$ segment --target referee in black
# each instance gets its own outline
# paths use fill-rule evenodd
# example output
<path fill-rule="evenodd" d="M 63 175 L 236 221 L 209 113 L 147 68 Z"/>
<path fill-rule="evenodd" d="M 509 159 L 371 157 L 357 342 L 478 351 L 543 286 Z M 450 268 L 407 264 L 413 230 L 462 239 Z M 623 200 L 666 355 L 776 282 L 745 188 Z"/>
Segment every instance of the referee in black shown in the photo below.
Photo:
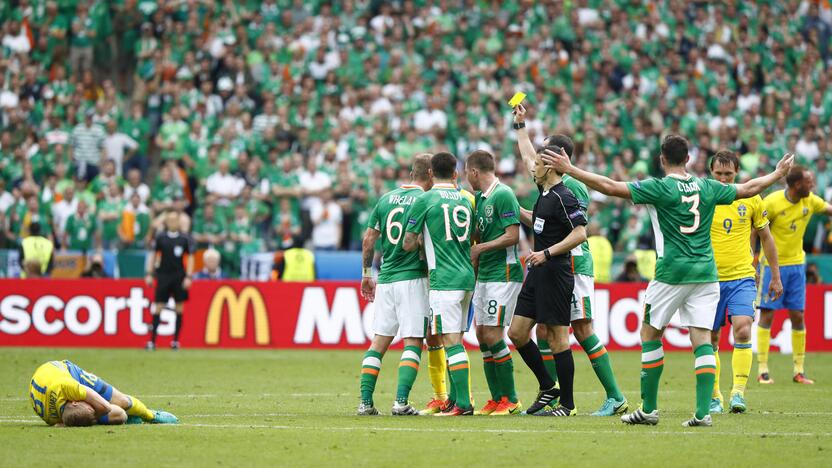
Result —
<path fill-rule="evenodd" d="M 156 279 L 155 300 L 156 306 L 152 313 L 152 330 L 151 337 L 146 346 L 146 350 L 155 350 L 156 346 L 157 331 L 160 321 L 160 314 L 171 297 L 175 300 L 176 317 L 175 332 L 171 347 L 174 351 L 179 349 L 179 337 L 182 324 L 183 305 L 188 298 L 188 290 L 191 286 L 194 264 L 193 255 L 193 243 L 187 233 L 180 231 L 180 215 L 175 211 L 169 211 L 165 218 L 165 229 L 156 235 L 154 242 L 154 253 L 148 257 L 146 280 L 147 285 L 152 287 L 154 275 Z M 187 269 L 183 259 L 187 253 Z"/>
<path fill-rule="evenodd" d="M 534 235 L 534 251 L 527 256 L 528 272 L 517 300 L 515 315 L 511 323 L 508 335 L 526 364 L 534 373 L 539 383 L 540 391 L 534 403 L 525 412 L 534 415 L 567 416 L 576 414 L 573 394 L 574 362 L 569 344 L 570 304 L 574 286 L 574 279 L 570 251 L 581 244 L 587 237 L 585 226 L 587 222 L 577 200 L 572 193 L 562 182 L 561 174 L 544 167 L 538 153 L 536 157 L 525 162 L 533 176 L 540 193 L 532 212 L 521 210 L 521 222 L 532 228 Z M 548 373 L 538 347 L 529 337 L 537 322 L 547 326 L 560 385 L 559 390 Z M 515 129 L 520 130 L 524 127 L 523 120 L 525 109 L 520 105 L 514 109 Z M 558 140 L 556 136 L 548 140 L 549 145 L 539 151 L 549 149 L 559 153 Z M 551 411 L 544 410 L 560 397 L 559 405 Z"/>

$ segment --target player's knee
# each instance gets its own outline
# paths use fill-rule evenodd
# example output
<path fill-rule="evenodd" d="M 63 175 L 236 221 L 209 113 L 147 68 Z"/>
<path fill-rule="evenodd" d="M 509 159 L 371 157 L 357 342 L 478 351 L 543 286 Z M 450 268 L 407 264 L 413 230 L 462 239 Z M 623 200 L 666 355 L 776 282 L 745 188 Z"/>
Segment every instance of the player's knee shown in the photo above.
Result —
<path fill-rule="evenodd" d="M 712 346 L 715 351 L 718 350 L 718 347 L 720 339 L 720 335 L 717 333 L 712 333 L 711 336 L 711 342 Z"/>
<path fill-rule="evenodd" d="M 574 335 L 576 339 L 580 342 L 582 342 L 588 338 L 593 335 L 594 331 L 590 320 L 578 320 L 572 322 L 572 326 Z"/>
<path fill-rule="evenodd" d="M 114 405 L 108 416 L 108 424 L 113 425 L 118 425 L 125 424 L 127 420 L 127 415 L 124 409 L 123 409 Z"/>
<path fill-rule="evenodd" d="M 389 346 L 392 341 L 393 337 L 382 336 L 380 335 L 375 335 L 371 343 L 370 350 L 378 352 L 382 354 L 386 353 Z"/>
<path fill-rule="evenodd" d="M 661 339 L 663 333 L 662 330 L 657 329 L 647 323 L 643 323 L 641 328 L 640 335 L 642 342 L 647 341 L 653 341 Z"/>
<path fill-rule="evenodd" d="M 790 319 L 793 330 L 803 330 L 805 326 L 804 321 L 803 313 L 800 311 L 790 311 Z"/>
<path fill-rule="evenodd" d="M 759 325 L 765 328 L 770 328 L 772 324 L 774 315 L 773 311 L 768 309 L 760 309 L 760 316 Z"/>
<path fill-rule="evenodd" d="M 548 341 L 548 328 L 543 324 L 537 324 L 535 328 L 536 336 L 538 340 L 544 340 Z"/>
<path fill-rule="evenodd" d="M 522 329 L 510 327 L 508 332 L 508 336 L 511 341 L 515 347 L 519 347 L 523 346 L 528 343 L 529 339 L 528 332 L 524 333 Z"/>

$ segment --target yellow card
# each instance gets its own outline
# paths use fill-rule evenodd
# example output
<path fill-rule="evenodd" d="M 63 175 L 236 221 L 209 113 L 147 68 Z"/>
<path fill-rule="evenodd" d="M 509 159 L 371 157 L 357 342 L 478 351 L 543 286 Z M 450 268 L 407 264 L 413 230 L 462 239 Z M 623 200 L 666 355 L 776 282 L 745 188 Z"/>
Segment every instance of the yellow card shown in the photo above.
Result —
<path fill-rule="evenodd" d="M 513 96 L 508 103 L 511 107 L 515 107 L 520 104 L 522 103 L 526 96 L 526 94 L 522 92 L 517 92 Z"/>

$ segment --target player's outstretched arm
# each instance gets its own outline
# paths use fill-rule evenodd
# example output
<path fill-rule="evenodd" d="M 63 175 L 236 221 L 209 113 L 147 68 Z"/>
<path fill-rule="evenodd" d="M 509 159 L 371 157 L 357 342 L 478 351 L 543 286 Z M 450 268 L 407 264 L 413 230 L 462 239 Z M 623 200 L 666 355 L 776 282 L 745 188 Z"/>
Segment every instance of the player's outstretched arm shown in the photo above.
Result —
<path fill-rule="evenodd" d="M 528 172 L 532 175 L 534 172 L 536 153 L 532 142 L 529 136 L 527 128 L 524 127 L 517 129 L 517 140 L 520 153 Z M 525 107 L 521 103 L 513 109 L 514 123 L 517 124 L 524 124 L 524 119 L 526 111 Z"/>
<path fill-rule="evenodd" d="M 759 194 L 782 178 L 786 176 L 793 165 L 794 159 L 794 154 L 786 153 L 778 163 L 776 169 L 771 173 L 764 176 L 753 179 L 741 184 L 736 185 L 737 194 L 735 198 L 740 199 L 749 198 Z"/>
<path fill-rule="evenodd" d="M 573 165 L 562 148 L 561 153 L 557 154 L 550 150 L 546 150 L 542 153 L 541 157 L 545 167 L 554 169 L 562 174 L 567 174 L 582 182 L 587 185 L 590 189 L 595 190 L 609 196 L 613 196 L 626 199 L 631 199 L 630 191 L 626 183 L 613 180 L 607 177 L 592 173 L 581 169 Z"/>
<path fill-rule="evenodd" d="M 769 289 L 767 293 L 771 301 L 778 299 L 783 294 L 783 287 L 781 281 L 778 256 L 775 241 L 768 225 L 758 231 L 761 241 L 763 251 L 770 268 L 771 274 L 771 279 Z"/>
<path fill-rule="evenodd" d="M 361 293 L 365 300 L 370 302 L 374 301 L 376 283 L 373 277 L 372 270 L 372 264 L 374 256 L 374 251 L 375 245 L 380 236 L 380 232 L 372 228 L 367 228 L 362 240 L 362 270 Z"/>

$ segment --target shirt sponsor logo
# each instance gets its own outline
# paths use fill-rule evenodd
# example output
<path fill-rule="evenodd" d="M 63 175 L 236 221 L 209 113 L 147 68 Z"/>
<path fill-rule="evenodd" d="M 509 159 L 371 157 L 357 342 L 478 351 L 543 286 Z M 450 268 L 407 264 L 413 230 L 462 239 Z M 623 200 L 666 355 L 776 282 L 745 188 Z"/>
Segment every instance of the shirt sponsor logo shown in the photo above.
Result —
<path fill-rule="evenodd" d="M 511 218 L 516 216 L 515 212 L 513 211 L 509 211 L 502 214 L 501 217 L 506 218 Z"/>
<path fill-rule="evenodd" d="M 640 189 L 641 187 L 641 185 L 639 181 L 634 181 L 633 183 L 632 181 L 632 186 L 637 189 Z"/>
<path fill-rule="evenodd" d="M 408 220 L 408 224 L 411 225 L 416 225 L 417 223 L 416 219 L 411 218 L 411 219 Z"/>
<path fill-rule="evenodd" d="M 582 216 L 582 212 L 581 211 L 577 211 L 570 214 L 569 213 L 569 218 L 572 219 L 574 219 L 580 216 Z"/>

